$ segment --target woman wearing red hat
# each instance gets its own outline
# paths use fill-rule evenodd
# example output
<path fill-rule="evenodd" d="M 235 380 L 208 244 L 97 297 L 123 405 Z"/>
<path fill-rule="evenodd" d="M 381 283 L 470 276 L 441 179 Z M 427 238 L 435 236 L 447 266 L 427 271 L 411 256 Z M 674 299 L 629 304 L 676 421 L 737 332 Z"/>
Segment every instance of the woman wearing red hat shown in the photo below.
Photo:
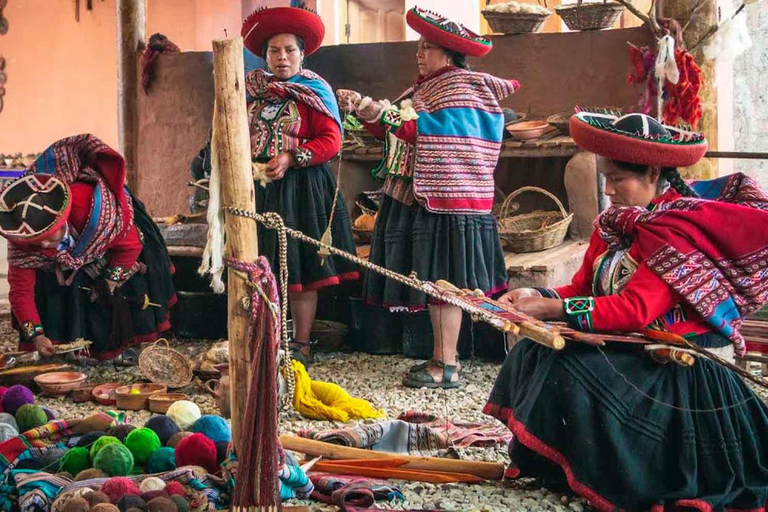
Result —
<path fill-rule="evenodd" d="M 156 340 L 159 334 L 170 329 L 168 309 L 175 301 L 170 259 L 163 238 L 141 203 L 125 189 L 125 163 L 123 157 L 92 135 L 80 135 L 58 141 L 41 154 L 25 176 L 9 184 L 0 194 L 0 234 L 8 240 L 8 279 L 10 286 L 9 297 L 14 323 L 21 332 L 20 350 L 36 350 L 43 356 L 53 355 L 55 344 L 82 338 L 93 342 L 89 352 L 99 360 L 120 356 L 126 346 Z"/>
<path fill-rule="evenodd" d="M 603 348 L 571 343 L 559 352 L 523 339 L 508 355 L 484 411 L 505 422 L 516 436 L 509 449 L 514 468 L 509 476 L 538 477 L 548 486 L 568 486 L 600 511 L 635 510 L 763 511 L 768 500 L 768 409 L 740 377 L 723 365 L 699 356 L 691 368 L 660 360 L 641 345 L 612 343 Z M 584 331 L 636 331 L 651 329 L 675 333 L 730 360 L 745 353 L 744 339 L 739 331 L 743 318 L 762 307 L 768 298 L 768 196 L 750 178 L 739 174 L 688 185 L 675 168 L 693 165 L 706 153 L 707 145 L 703 135 L 676 130 L 640 113 L 621 117 L 582 111 L 570 119 L 570 134 L 581 148 L 596 153 L 613 206 L 599 217 L 582 266 L 570 285 L 555 289 L 517 289 L 500 299 L 542 320 L 566 320 L 571 327 Z"/>
<path fill-rule="evenodd" d="M 384 181 L 384 196 L 375 226 L 370 261 L 405 275 L 416 272 L 419 278 L 432 281 L 445 279 L 462 288 L 479 289 L 490 295 L 506 287 L 506 269 L 495 220 L 491 214 L 494 190 L 493 173 L 499 157 L 504 121 L 499 102 L 519 87 L 518 82 L 469 71 L 465 56 L 481 57 L 491 50 L 490 41 L 443 17 L 415 7 L 407 14 L 407 23 L 422 35 L 416 56 L 419 70 L 419 80 L 396 100 L 397 108 L 385 100 L 375 101 L 350 91 L 338 91 L 344 108 L 354 108 L 369 130 L 386 141 L 387 156 L 376 172 Z M 434 334 L 433 358 L 427 362 L 412 367 L 403 381 L 406 386 L 455 388 L 460 385 L 457 347 L 463 314 L 458 308 L 428 301 L 424 294 L 371 272 L 366 279 L 363 292 L 368 303 L 390 307 L 404 307 L 414 311 L 429 307 Z"/>
<path fill-rule="evenodd" d="M 286 226 L 299 230 L 313 238 L 320 239 L 332 220 L 331 233 L 334 247 L 355 254 L 355 248 L 348 211 L 343 198 L 339 197 L 334 216 L 330 219 L 336 184 L 332 173 L 326 164 L 338 153 L 341 143 L 341 125 L 337 102 L 329 85 L 319 75 L 303 68 L 303 59 L 318 49 L 324 36 L 324 25 L 317 14 L 302 8 L 281 7 L 257 10 L 244 21 L 242 32 L 245 46 L 253 53 L 265 58 L 270 71 L 254 70 L 246 76 L 246 90 L 248 94 L 252 158 L 255 163 L 266 163 L 266 175 L 270 182 L 264 187 L 256 186 L 256 207 L 258 212 L 276 212 L 284 219 Z M 310 332 L 317 306 L 317 289 L 359 278 L 357 267 L 346 260 L 328 256 L 323 263 L 318 256 L 316 248 L 288 239 L 288 275 L 293 334 L 292 348 L 294 357 L 306 364 L 310 359 Z M 276 231 L 264 229 L 259 232 L 260 253 L 265 254 L 276 268 L 278 259 Z"/>

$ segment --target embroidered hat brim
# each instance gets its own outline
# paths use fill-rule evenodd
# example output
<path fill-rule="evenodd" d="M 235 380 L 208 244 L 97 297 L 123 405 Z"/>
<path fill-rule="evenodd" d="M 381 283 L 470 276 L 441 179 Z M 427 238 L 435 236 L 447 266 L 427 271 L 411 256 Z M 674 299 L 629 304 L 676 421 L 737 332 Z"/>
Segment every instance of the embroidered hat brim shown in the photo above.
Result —
<path fill-rule="evenodd" d="M 709 146 L 703 134 L 686 131 L 664 125 L 649 116 L 642 114 L 630 114 L 622 116 L 609 113 L 581 112 L 577 113 L 570 118 L 569 125 L 570 134 L 574 141 L 580 148 L 610 159 L 636 164 L 666 167 L 686 167 L 696 164 L 705 154 Z"/>
<path fill-rule="evenodd" d="M 0 235 L 16 244 L 34 244 L 46 239 L 62 228 L 67 220 L 71 209 L 71 194 L 69 186 L 57 177 L 45 174 L 28 174 L 12 182 L 0 192 Z"/>
<path fill-rule="evenodd" d="M 294 34 L 302 39 L 305 45 L 304 52 L 305 56 L 311 55 L 321 46 L 325 33 L 325 28 L 321 19 L 318 15 L 307 9 L 290 7 L 261 8 L 250 14 L 244 21 L 241 31 L 245 47 L 254 54 L 264 57 L 264 44 L 275 35 L 286 33 Z"/>
<path fill-rule="evenodd" d="M 489 53 L 492 48 L 492 43 L 489 39 L 479 36 L 462 25 L 453 22 L 442 16 L 431 11 L 414 7 L 407 12 L 406 21 L 411 28 L 428 40 L 438 45 L 465 55 L 476 57 L 481 57 Z"/>

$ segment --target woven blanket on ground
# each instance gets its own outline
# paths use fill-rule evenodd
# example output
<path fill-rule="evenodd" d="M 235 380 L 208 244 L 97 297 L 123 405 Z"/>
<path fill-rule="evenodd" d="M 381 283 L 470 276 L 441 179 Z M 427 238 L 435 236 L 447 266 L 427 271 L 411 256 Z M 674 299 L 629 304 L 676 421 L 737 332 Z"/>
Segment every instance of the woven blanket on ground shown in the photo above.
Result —
<path fill-rule="evenodd" d="M 741 174 L 734 174 L 714 180 L 698 182 L 691 185 L 702 198 L 674 197 L 674 191 L 668 191 L 669 200 L 662 200 L 655 209 L 628 207 L 610 208 L 597 219 L 597 227 L 602 238 L 614 251 L 631 245 L 639 247 L 641 260 L 700 315 L 720 333 L 734 342 L 737 355 L 745 354 L 745 342 L 740 330 L 744 318 L 762 307 L 768 300 L 768 196 L 751 177 Z"/>
<path fill-rule="evenodd" d="M 404 500 L 402 492 L 385 480 L 321 473 L 310 473 L 310 478 L 315 487 L 311 497 L 321 502 L 338 506 L 343 510 L 347 510 L 349 506 L 364 507 L 370 507 L 377 501 L 383 501 Z"/>
<path fill-rule="evenodd" d="M 502 425 L 494 423 L 483 424 L 462 422 L 453 422 L 429 414 L 410 411 L 402 414 L 397 420 L 389 420 L 342 429 L 316 431 L 307 429 L 299 431 L 298 436 L 339 445 L 420 456 L 443 456 L 448 454 L 450 448 L 505 446 L 512 440 L 511 431 Z"/>

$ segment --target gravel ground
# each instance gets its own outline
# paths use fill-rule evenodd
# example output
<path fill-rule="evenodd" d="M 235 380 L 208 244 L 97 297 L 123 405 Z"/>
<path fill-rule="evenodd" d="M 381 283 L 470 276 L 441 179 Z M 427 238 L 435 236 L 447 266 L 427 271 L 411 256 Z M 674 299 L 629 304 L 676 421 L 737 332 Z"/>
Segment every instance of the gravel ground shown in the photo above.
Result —
<path fill-rule="evenodd" d="M 499 364 L 479 361 L 471 368 L 464 371 L 465 386 L 457 390 L 408 389 L 402 386 L 399 380 L 413 361 L 399 356 L 373 356 L 362 354 L 319 354 L 310 371 L 313 378 L 337 383 L 354 395 L 369 400 L 378 408 L 384 409 L 390 418 L 408 410 L 422 411 L 457 420 L 483 422 L 496 421 L 482 414 L 482 409 L 499 369 Z M 552 492 L 537 485 L 535 481 L 522 479 L 505 486 L 500 483 L 489 483 L 481 485 L 449 484 L 437 485 L 419 482 L 396 482 L 407 499 L 404 503 L 376 504 L 381 508 L 399 510 L 408 508 L 473 511 L 554 511 L 577 512 L 592 510 L 586 501 L 571 495 Z M 136 368 L 116 368 L 109 363 L 92 362 L 80 369 L 89 375 L 90 382 L 135 382 L 143 379 Z M 38 402 L 51 408 L 60 417 L 84 417 L 96 410 L 108 409 L 95 403 L 77 404 L 68 399 L 40 396 Z M 280 426 L 283 433 L 295 432 L 303 428 L 339 428 L 343 423 L 307 420 L 293 411 L 283 411 L 280 415 Z M 188 394 L 204 413 L 218 413 L 218 409 L 212 398 L 203 390 L 202 383 L 197 377 L 188 387 L 178 391 Z M 509 463 L 505 446 L 494 449 L 469 449 L 464 453 L 469 459 Z M 174 347 L 193 358 L 207 350 L 214 342 L 203 340 L 185 340 Z M 0 323 L 0 351 L 14 350 L 17 338 L 8 321 L 3 319 Z M 129 420 L 135 424 L 142 424 L 152 415 L 147 411 L 129 412 Z M 337 508 L 318 506 L 315 502 L 295 501 L 290 504 L 311 506 L 315 511 L 329 511 Z M 768 398 L 768 392 L 760 388 L 757 393 L 764 399 Z"/>

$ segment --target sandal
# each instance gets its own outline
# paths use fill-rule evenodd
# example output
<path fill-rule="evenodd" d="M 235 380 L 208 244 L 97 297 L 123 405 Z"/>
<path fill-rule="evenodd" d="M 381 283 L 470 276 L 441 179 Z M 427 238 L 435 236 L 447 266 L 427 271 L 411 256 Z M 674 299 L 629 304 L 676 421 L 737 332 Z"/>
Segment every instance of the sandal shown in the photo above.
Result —
<path fill-rule="evenodd" d="M 423 364 L 422 368 L 415 372 L 409 372 L 402 382 L 404 386 L 414 388 L 433 388 L 454 389 L 461 386 L 461 380 L 460 376 L 454 382 L 453 376 L 458 374 L 458 365 L 448 365 L 438 361 L 430 360 Z M 429 364 L 442 368 L 443 372 L 441 381 L 436 381 L 430 373 L 427 368 Z"/>
<path fill-rule="evenodd" d="M 300 342 L 293 339 L 289 342 L 289 346 L 291 353 L 291 358 L 300 362 L 305 368 L 309 367 L 313 360 L 311 352 L 311 342 Z"/>
<path fill-rule="evenodd" d="M 408 368 L 408 374 L 416 373 L 420 372 L 426 368 L 431 364 L 434 366 L 441 366 L 442 363 L 434 359 L 430 359 L 414 365 Z M 461 366 L 457 365 L 458 368 L 457 371 L 461 371 Z"/>

